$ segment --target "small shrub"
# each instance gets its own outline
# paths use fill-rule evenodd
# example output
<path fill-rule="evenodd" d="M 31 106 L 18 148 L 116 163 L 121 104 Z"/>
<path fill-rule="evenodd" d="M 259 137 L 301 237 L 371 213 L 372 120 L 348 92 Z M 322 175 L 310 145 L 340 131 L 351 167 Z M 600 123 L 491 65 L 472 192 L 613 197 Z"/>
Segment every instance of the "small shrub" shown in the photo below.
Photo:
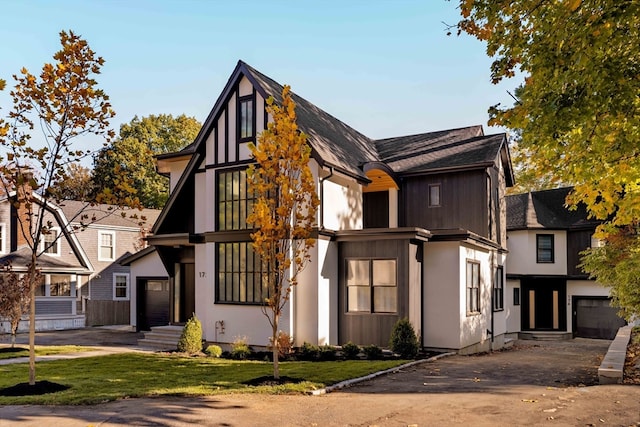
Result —
<path fill-rule="evenodd" d="M 367 346 L 366 346 L 362 349 L 368 360 L 379 360 L 383 358 L 383 352 L 381 348 L 376 345 L 372 344 Z"/>
<path fill-rule="evenodd" d="M 391 350 L 405 359 L 410 359 L 415 358 L 419 351 L 419 343 L 414 329 L 410 322 L 406 317 L 397 321 L 392 331 L 389 344 Z"/>
<path fill-rule="evenodd" d="M 358 358 L 358 355 L 361 351 L 359 346 L 350 341 L 348 342 L 342 346 L 342 353 L 345 359 L 349 360 L 353 360 Z"/>
<path fill-rule="evenodd" d="M 305 341 L 302 346 L 298 348 L 297 357 L 299 360 L 308 361 L 314 361 L 319 359 L 320 352 L 320 348 L 318 346 L 311 344 Z"/>
<path fill-rule="evenodd" d="M 210 357 L 219 358 L 221 357 L 222 353 L 222 349 L 220 346 L 216 345 L 210 345 L 205 349 L 205 354 Z"/>
<path fill-rule="evenodd" d="M 319 360 L 324 361 L 331 361 L 336 360 L 336 348 L 328 344 L 326 344 L 320 347 L 319 348 L 319 354 L 318 356 Z"/>
<path fill-rule="evenodd" d="M 187 322 L 184 327 L 178 343 L 177 351 L 192 354 L 198 353 L 202 351 L 202 327 L 200 322 L 194 314 Z"/>
<path fill-rule="evenodd" d="M 291 356 L 293 352 L 293 338 L 288 334 L 280 330 L 277 337 L 278 353 L 280 359 L 285 359 Z M 273 351 L 273 347 L 271 344 L 267 347 L 271 351 Z M 272 338 L 269 340 L 272 341 Z"/>
<path fill-rule="evenodd" d="M 245 360 L 251 355 L 252 351 L 250 347 L 247 343 L 247 337 L 239 337 L 232 343 L 231 347 L 231 358 L 237 360 Z"/>

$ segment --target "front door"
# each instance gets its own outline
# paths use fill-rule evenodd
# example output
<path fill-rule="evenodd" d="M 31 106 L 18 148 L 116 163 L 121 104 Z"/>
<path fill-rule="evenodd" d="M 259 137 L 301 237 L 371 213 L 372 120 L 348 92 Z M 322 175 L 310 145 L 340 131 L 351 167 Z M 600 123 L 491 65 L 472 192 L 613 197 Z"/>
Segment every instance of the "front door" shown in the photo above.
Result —
<path fill-rule="evenodd" d="M 529 279 L 523 280 L 522 289 L 522 317 L 521 315 L 522 330 L 561 331 L 566 331 L 566 281 L 562 279 L 548 278 L 541 279 Z"/>
<path fill-rule="evenodd" d="M 183 323 L 189 320 L 195 312 L 195 263 L 185 263 L 181 265 L 181 276 L 182 280 L 180 284 L 180 307 L 179 322 Z"/>

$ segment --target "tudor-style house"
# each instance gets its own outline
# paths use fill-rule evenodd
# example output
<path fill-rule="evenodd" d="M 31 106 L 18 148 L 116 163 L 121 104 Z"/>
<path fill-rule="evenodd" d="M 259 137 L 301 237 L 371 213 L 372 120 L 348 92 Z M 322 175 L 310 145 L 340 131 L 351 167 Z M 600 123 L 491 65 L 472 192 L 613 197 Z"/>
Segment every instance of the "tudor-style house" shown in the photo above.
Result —
<path fill-rule="evenodd" d="M 485 135 L 481 126 L 477 126 L 378 140 L 369 138 L 294 93 L 299 129 L 307 134 L 312 153 L 311 165 L 321 203 L 317 219 L 317 242 L 311 253 L 312 257 L 292 295 L 280 324 L 282 330 L 294 337 L 296 343 L 387 345 L 393 325 L 398 319 L 408 317 L 421 338 L 422 347 L 472 352 L 501 347 L 505 343 L 506 325 L 504 297 L 506 246 L 506 221 L 505 188 L 513 184 L 513 173 L 505 134 Z M 282 86 L 240 60 L 193 143 L 179 152 L 158 156 L 158 171 L 170 176 L 171 195 L 148 240 L 157 252 L 150 250 L 131 261 L 132 276 L 149 275 L 153 264 L 161 261 L 168 274 L 165 304 L 147 304 L 149 298 L 156 300 L 162 277 L 151 277 L 154 286 L 137 286 L 136 306 L 148 319 L 137 319 L 139 325 L 165 315 L 169 323 L 179 324 L 195 313 L 202 322 L 205 339 L 226 344 L 244 336 L 251 345 L 265 346 L 270 335 L 269 326 L 259 307 L 264 297 L 258 259 L 254 255 L 246 219 L 252 200 L 247 188 L 246 168 L 252 161 L 248 147 L 272 119 L 265 111 L 265 100 L 272 96 L 280 102 Z M 140 275 L 134 267 L 148 255 L 154 257 Z"/>
<path fill-rule="evenodd" d="M 625 324 L 624 320 L 617 316 L 617 309 L 610 306 L 609 288 L 592 281 L 580 268 L 580 252 L 600 243 L 593 236 L 599 222 L 589 219 L 584 205 L 580 205 L 574 210 L 569 210 L 565 205 L 565 200 L 572 188 L 560 188 L 507 196 L 507 219 L 509 261 L 507 268 L 507 328 L 509 333 L 525 338 L 564 338 L 579 337 L 613 339 L 619 327 Z"/>
<path fill-rule="evenodd" d="M 52 330 L 80 328 L 86 326 L 113 324 L 129 324 L 129 301 L 131 296 L 129 268 L 118 263 L 121 258 L 139 250 L 143 241 L 139 221 L 130 216 L 145 217 L 147 224 L 152 224 L 157 218 L 159 211 L 149 209 L 139 210 L 128 210 L 124 218 L 114 206 L 102 205 L 91 206 L 85 202 L 75 201 L 66 201 L 56 204 L 49 202 L 45 205 L 43 200 L 36 196 L 36 202 L 43 206 L 44 223 L 52 223 L 51 233 L 42 235 L 40 245 L 42 251 L 36 263 L 42 274 L 42 283 L 36 287 L 36 330 Z M 26 272 L 31 259 L 31 253 L 26 239 L 20 231 L 20 215 L 24 224 L 28 224 L 28 217 L 11 203 L 12 194 L 0 198 L 0 265 L 10 262 L 13 270 L 19 273 Z M 80 222 L 80 213 L 88 215 L 90 224 L 81 231 Z M 0 333 L 9 331 L 9 324 L 0 318 Z M 20 325 L 21 332 L 28 329 L 28 320 L 26 315 Z"/>

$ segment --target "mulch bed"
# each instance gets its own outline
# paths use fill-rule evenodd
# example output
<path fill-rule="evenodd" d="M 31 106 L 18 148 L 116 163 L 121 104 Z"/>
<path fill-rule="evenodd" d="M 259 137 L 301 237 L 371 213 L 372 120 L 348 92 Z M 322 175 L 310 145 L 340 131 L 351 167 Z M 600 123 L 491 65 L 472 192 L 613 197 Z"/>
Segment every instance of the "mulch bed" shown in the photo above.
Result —
<path fill-rule="evenodd" d="M 17 347 L 3 347 L 1 348 L 0 349 L 0 354 L 18 353 L 19 352 L 28 351 L 28 349 L 27 348 Z"/>
<path fill-rule="evenodd" d="M 243 384 L 251 386 L 274 386 L 286 384 L 297 384 L 303 381 L 301 379 L 284 376 L 282 376 L 277 380 L 272 377 L 274 376 L 264 376 L 256 378 L 243 382 Z"/>
<path fill-rule="evenodd" d="M 624 384 L 640 384 L 640 331 L 635 328 L 632 332 L 630 343 L 627 349 L 627 355 L 625 360 L 624 375 Z"/>
<path fill-rule="evenodd" d="M 20 383 L 6 388 L 0 389 L 0 396 L 13 396 L 11 397 L 21 396 L 40 395 L 58 392 L 66 390 L 70 388 L 69 386 L 51 382 L 44 380 L 46 381 L 36 381 L 35 385 L 32 386 L 28 383 Z"/>

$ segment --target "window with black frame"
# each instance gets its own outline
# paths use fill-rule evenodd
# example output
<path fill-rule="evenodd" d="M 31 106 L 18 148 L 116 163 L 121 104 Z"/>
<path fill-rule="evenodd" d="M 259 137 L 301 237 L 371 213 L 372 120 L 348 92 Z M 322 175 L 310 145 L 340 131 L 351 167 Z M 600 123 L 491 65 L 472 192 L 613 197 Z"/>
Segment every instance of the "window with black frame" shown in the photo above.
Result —
<path fill-rule="evenodd" d="M 355 313 L 359 312 L 368 313 L 397 313 L 397 261 L 393 259 L 347 259 L 346 264 L 347 311 Z"/>

